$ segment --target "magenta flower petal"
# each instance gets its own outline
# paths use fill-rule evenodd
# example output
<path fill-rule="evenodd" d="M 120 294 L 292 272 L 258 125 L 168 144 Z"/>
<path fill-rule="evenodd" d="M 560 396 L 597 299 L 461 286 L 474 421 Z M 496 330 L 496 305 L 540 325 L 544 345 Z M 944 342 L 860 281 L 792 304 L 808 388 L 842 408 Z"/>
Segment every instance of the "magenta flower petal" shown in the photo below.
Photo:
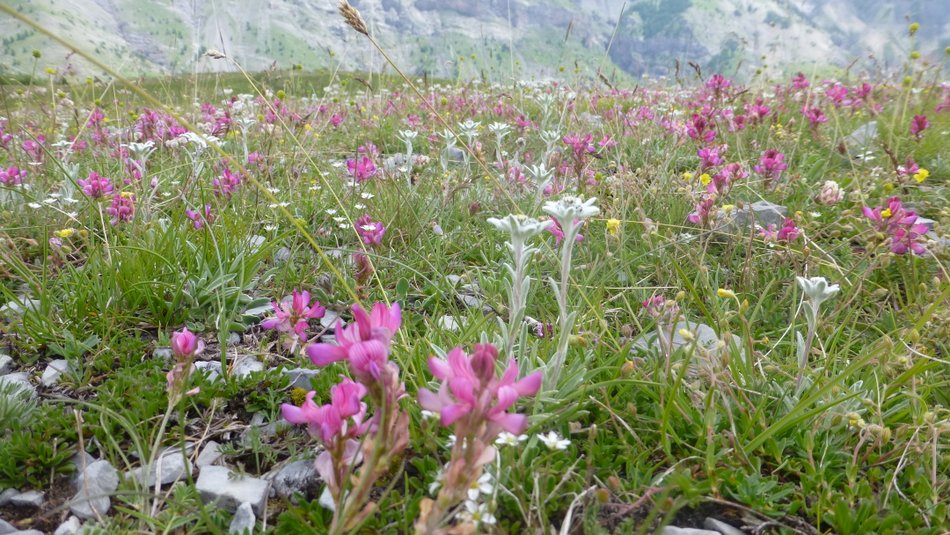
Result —
<path fill-rule="evenodd" d="M 313 363 L 318 366 L 325 366 L 338 361 L 345 359 L 347 355 L 342 347 L 330 344 L 318 343 L 309 345 L 305 350 L 308 356 Z"/>

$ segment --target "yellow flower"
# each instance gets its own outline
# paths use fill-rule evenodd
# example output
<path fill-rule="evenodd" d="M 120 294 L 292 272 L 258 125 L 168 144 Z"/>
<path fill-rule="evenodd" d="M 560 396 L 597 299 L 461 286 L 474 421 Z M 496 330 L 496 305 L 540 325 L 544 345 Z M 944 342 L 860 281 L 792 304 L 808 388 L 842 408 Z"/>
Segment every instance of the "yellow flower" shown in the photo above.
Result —
<path fill-rule="evenodd" d="M 687 181 L 691 180 L 694 178 L 694 174 L 690 172 L 685 172 L 682 174 L 682 178 Z"/>
<path fill-rule="evenodd" d="M 728 299 L 732 299 L 736 298 L 736 294 L 732 291 L 724 288 L 719 288 L 717 291 L 717 295 L 721 298 Z"/>
<path fill-rule="evenodd" d="M 616 236 L 619 232 L 621 223 L 620 220 L 611 218 L 607 220 L 606 227 L 608 232 L 612 235 Z"/>
<path fill-rule="evenodd" d="M 734 210 L 735 210 L 736 206 L 733 204 L 724 204 L 720 209 L 724 212 L 730 212 Z"/>
<path fill-rule="evenodd" d="M 921 183 L 926 180 L 929 176 L 929 171 L 924 168 L 920 168 L 918 172 L 913 175 L 913 177 L 917 183 Z"/>
<path fill-rule="evenodd" d="M 72 228 L 66 228 L 61 230 L 55 231 L 54 234 L 56 237 L 64 239 L 72 237 L 75 234 L 76 230 Z"/>
<path fill-rule="evenodd" d="M 890 218 L 892 215 L 892 211 L 888 208 L 886 208 L 882 210 L 881 215 L 883 218 Z"/>
<path fill-rule="evenodd" d="M 711 176 L 707 173 L 703 173 L 700 177 L 700 181 L 704 186 L 709 185 L 712 179 Z"/>

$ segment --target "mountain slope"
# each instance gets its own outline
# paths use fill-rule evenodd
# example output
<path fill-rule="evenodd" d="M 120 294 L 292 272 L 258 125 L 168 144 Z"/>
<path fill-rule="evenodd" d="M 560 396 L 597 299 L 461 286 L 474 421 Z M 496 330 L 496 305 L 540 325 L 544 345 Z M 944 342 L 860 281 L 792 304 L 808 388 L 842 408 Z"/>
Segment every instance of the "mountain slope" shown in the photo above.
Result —
<path fill-rule="evenodd" d="M 412 73 L 451 77 L 487 76 L 493 79 L 557 74 L 561 70 L 579 69 L 584 73 L 669 74 L 676 60 L 697 62 L 708 71 L 747 72 L 766 64 L 774 68 L 845 67 L 854 60 L 874 56 L 865 66 L 895 68 L 916 48 L 938 60 L 950 42 L 950 11 L 943 9 L 943 0 L 908 0 L 897 3 L 883 0 L 428 0 L 353 0 L 374 34 L 399 63 Z M 234 69 L 230 63 L 201 57 L 207 48 L 221 49 L 248 70 L 300 64 L 306 68 L 381 69 L 384 62 L 360 36 L 344 27 L 332 0 L 7 0 L 20 12 L 128 75 Z M 90 72 L 81 61 L 12 18 L 0 18 L 2 53 L 0 72 L 30 73 L 35 67 L 63 69 L 67 61 L 80 73 Z M 924 25 L 913 44 L 906 34 L 907 24 L 916 19 Z M 33 49 L 44 52 L 34 66 Z"/>

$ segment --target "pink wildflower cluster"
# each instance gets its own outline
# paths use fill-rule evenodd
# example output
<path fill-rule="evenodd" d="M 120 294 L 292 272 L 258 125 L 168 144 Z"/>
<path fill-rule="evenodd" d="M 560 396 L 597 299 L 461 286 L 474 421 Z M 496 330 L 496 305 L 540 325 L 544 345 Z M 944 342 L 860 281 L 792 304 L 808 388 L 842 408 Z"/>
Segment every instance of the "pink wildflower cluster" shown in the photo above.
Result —
<path fill-rule="evenodd" d="M 326 309 L 317 301 L 311 302 L 311 294 L 307 291 L 298 292 L 294 290 L 290 299 L 280 302 L 273 302 L 274 317 L 265 320 L 261 323 L 261 327 L 269 330 L 273 329 L 286 334 L 292 334 L 299 341 L 306 342 L 308 338 L 306 332 L 309 320 L 321 318 L 325 315 Z"/>
<path fill-rule="evenodd" d="M 111 216 L 111 224 L 116 225 L 121 222 L 128 222 L 133 218 L 135 210 L 135 195 L 130 192 L 124 192 L 117 195 L 113 195 L 111 205 L 106 208 L 106 212 Z"/>
<path fill-rule="evenodd" d="M 930 127 L 930 123 L 928 119 L 925 115 L 915 115 L 912 120 L 910 127 L 910 131 L 917 141 L 921 140 L 923 133 L 923 131 Z"/>
<path fill-rule="evenodd" d="M 817 130 L 819 125 L 828 121 L 828 118 L 818 106 L 804 106 L 801 111 L 801 112 L 809 122 L 810 125 L 813 130 Z"/>
<path fill-rule="evenodd" d="M 242 182 L 242 177 L 238 172 L 232 171 L 227 161 L 222 159 L 217 167 L 220 169 L 220 174 L 212 180 L 215 195 L 230 197 Z"/>
<path fill-rule="evenodd" d="M 926 252 L 924 245 L 924 236 L 928 231 L 928 227 L 923 224 L 917 223 L 918 215 L 913 211 L 906 210 L 898 196 L 890 197 L 884 206 L 879 206 L 874 208 L 864 207 L 863 212 L 866 217 L 872 221 L 878 231 L 883 233 L 889 237 L 891 250 L 895 254 L 903 255 L 910 251 L 920 256 Z"/>
<path fill-rule="evenodd" d="M 157 144 L 172 140 L 187 132 L 187 129 L 183 127 L 171 116 L 160 112 L 148 109 L 144 109 L 133 126 L 134 135 L 136 140 L 142 142 L 151 140 Z"/>
<path fill-rule="evenodd" d="M 384 475 L 394 460 L 408 445 L 408 415 L 400 409 L 399 402 L 405 395 L 404 385 L 399 381 L 399 368 L 389 360 L 392 339 L 402 323 L 399 304 L 389 306 L 378 302 L 369 313 L 356 304 L 352 309 L 355 322 L 347 326 L 338 320 L 335 328 L 336 344 L 319 343 L 308 345 L 306 352 L 314 364 L 321 367 L 340 361 L 346 361 L 354 380 L 346 379 L 331 389 L 329 404 L 318 406 L 313 402 L 316 392 L 309 392 L 302 406 L 282 404 L 282 415 L 291 423 L 307 425 L 310 434 L 321 441 L 325 449 L 317 458 L 316 468 L 328 485 L 335 504 L 333 523 L 338 529 L 356 525 L 374 510 L 374 504 L 368 503 L 373 484 Z M 362 401 L 367 395 L 376 411 L 368 418 L 369 405 Z M 342 486 L 345 481 L 352 481 L 351 489 L 344 494 Z M 354 467 L 361 463 L 360 473 L 349 476 Z M 363 437 L 361 449 L 356 437 Z M 307 301 L 301 296 L 300 303 Z"/>
<path fill-rule="evenodd" d="M 773 187 L 779 180 L 783 171 L 787 170 L 787 165 L 785 162 L 785 155 L 777 150 L 773 149 L 768 149 L 761 154 L 758 164 L 753 167 L 754 171 L 766 180 L 767 187 Z"/>
<path fill-rule="evenodd" d="M 366 181 L 376 175 L 377 169 L 374 163 L 369 157 L 364 155 L 355 159 L 348 159 L 346 163 L 348 172 L 358 184 Z"/>
<path fill-rule="evenodd" d="M 101 198 L 107 196 L 112 195 L 114 188 L 109 178 L 99 175 L 96 171 L 91 171 L 85 180 L 81 179 L 77 182 L 84 192 L 88 197 L 95 199 Z"/>
<path fill-rule="evenodd" d="M 758 227 L 759 236 L 763 238 L 766 243 L 772 243 L 776 242 L 783 243 L 788 243 L 794 241 L 800 236 L 801 232 L 795 223 L 791 218 L 785 218 L 781 228 L 777 228 L 775 224 L 769 224 L 766 228 Z"/>
<path fill-rule="evenodd" d="M 175 403 L 182 395 L 192 395 L 198 392 L 197 388 L 185 392 L 184 389 L 190 376 L 193 359 L 204 350 L 204 342 L 186 328 L 172 334 L 170 342 L 172 353 L 177 361 L 166 376 L 169 399 Z"/>
<path fill-rule="evenodd" d="M 527 425 L 527 416 L 509 411 L 519 398 L 534 396 L 542 385 L 542 372 L 536 371 L 519 380 L 519 370 L 515 361 L 510 359 L 500 377 L 496 373 L 498 350 L 491 344 L 476 344 L 472 354 L 468 355 L 459 347 L 454 348 L 444 361 L 434 357 L 429 359 L 430 372 L 442 383 L 437 393 L 425 389 L 419 390 L 419 403 L 425 409 L 440 415 L 441 425 L 453 428 L 456 438 L 449 463 L 440 477 L 440 492 L 435 500 L 425 499 L 415 529 L 420 533 L 432 533 L 435 528 L 443 524 L 452 509 L 466 498 L 468 492 L 482 475 L 483 467 L 495 458 L 494 439 L 503 431 L 517 435 L 523 432 Z"/>
<path fill-rule="evenodd" d="M 356 220 L 355 225 L 357 233 L 366 246 L 374 247 L 382 245 L 382 239 L 386 231 L 384 225 L 380 222 L 373 221 L 369 214 L 365 214 Z"/>
<path fill-rule="evenodd" d="M 6 169 L 0 168 L 0 184 L 10 187 L 22 184 L 27 174 L 26 170 L 15 166 L 11 166 Z"/>
<path fill-rule="evenodd" d="M 197 230 L 202 229 L 206 223 L 210 225 L 215 219 L 211 209 L 211 204 L 205 204 L 204 207 L 203 214 L 191 209 L 186 209 L 185 216 L 192 221 L 193 227 Z"/>

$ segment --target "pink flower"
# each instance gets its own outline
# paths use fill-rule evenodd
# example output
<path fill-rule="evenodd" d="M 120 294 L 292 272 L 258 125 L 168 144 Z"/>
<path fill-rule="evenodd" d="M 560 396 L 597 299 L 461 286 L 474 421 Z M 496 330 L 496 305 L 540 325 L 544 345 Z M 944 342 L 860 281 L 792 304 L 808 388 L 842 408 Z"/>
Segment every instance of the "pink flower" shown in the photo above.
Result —
<path fill-rule="evenodd" d="M 230 196 L 242 182 L 242 176 L 238 173 L 233 172 L 229 166 L 227 160 L 222 159 L 219 164 L 221 174 L 212 181 L 215 195 L 222 196 Z"/>
<path fill-rule="evenodd" d="M 592 154 L 597 151 L 592 141 L 593 139 L 593 135 L 589 133 L 583 136 L 579 134 L 573 134 L 567 135 L 562 138 L 562 141 L 572 149 L 573 156 L 576 158 L 581 158 L 586 154 Z"/>
<path fill-rule="evenodd" d="M 548 218 L 553 224 L 544 229 L 555 237 L 555 245 L 559 245 L 564 238 L 565 234 L 560 224 L 556 218 Z M 584 236 L 581 234 L 579 232 L 575 238 L 575 242 L 580 242 L 584 240 Z"/>
<path fill-rule="evenodd" d="M 716 137 L 716 133 L 714 129 L 714 125 L 707 120 L 703 115 L 693 114 L 690 122 L 687 127 L 687 134 L 690 138 L 703 141 L 708 143 L 713 141 Z"/>
<path fill-rule="evenodd" d="M 183 359 L 187 357 L 192 357 L 202 352 L 204 348 L 204 343 L 196 335 L 192 333 L 186 328 L 172 334 L 170 343 L 173 354 L 179 359 Z"/>
<path fill-rule="evenodd" d="M 81 179 L 77 182 L 87 196 L 96 199 L 113 194 L 114 188 L 109 178 L 100 175 L 93 170 L 85 180 Z"/>
<path fill-rule="evenodd" d="M 386 230 L 381 222 L 374 222 L 369 215 L 362 215 L 355 223 L 357 233 L 365 245 L 370 246 L 380 246 Z"/>
<path fill-rule="evenodd" d="M 737 163 L 731 163 L 726 165 L 717 173 L 713 175 L 712 180 L 707 187 L 707 191 L 711 193 L 717 193 L 721 195 L 725 195 L 734 183 L 748 177 L 748 173 L 742 169 L 741 165 Z"/>
<path fill-rule="evenodd" d="M 874 223 L 877 230 L 889 236 L 891 249 L 896 254 L 905 254 L 909 251 L 919 255 L 925 254 L 926 250 L 923 245 L 924 236 L 928 231 L 928 226 L 917 223 L 918 217 L 914 211 L 909 211 L 904 208 L 900 199 L 896 196 L 888 199 L 886 206 L 880 206 L 875 208 L 863 207 L 863 214 Z"/>
<path fill-rule="evenodd" d="M 792 82 L 792 87 L 797 90 L 801 90 L 806 89 L 810 86 L 810 84 L 805 75 L 801 72 L 799 72 L 793 77 Z"/>
<path fill-rule="evenodd" d="M 401 313 L 399 305 L 395 303 L 390 307 L 382 303 L 376 303 L 369 314 L 358 305 L 354 304 L 352 309 L 355 322 L 345 327 L 339 319 L 335 330 L 336 344 L 317 343 L 307 346 L 306 353 L 314 364 L 321 367 L 342 360 L 347 360 L 353 373 L 359 381 L 366 383 L 377 381 L 388 364 L 388 358 L 391 341 L 401 323 Z"/>
<path fill-rule="evenodd" d="M 911 132 L 919 142 L 922 136 L 922 132 L 927 129 L 930 125 L 928 118 L 924 115 L 915 115 L 912 120 L 910 128 Z"/>
<path fill-rule="evenodd" d="M 712 167 L 722 164 L 724 161 L 721 155 L 724 147 L 704 147 L 697 150 L 697 155 L 700 159 L 700 163 L 701 171 L 704 171 Z"/>
<path fill-rule="evenodd" d="M 106 212 L 112 216 L 111 223 L 114 226 L 121 222 L 128 222 L 133 218 L 135 210 L 135 196 L 130 192 L 124 192 L 112 197 L 112 205 L 106 208 Z"/>
<path fill-rule="evenodd" d="M 444 361 L 433 357 L 429 359 L 429 368 L 433 375 L 443 382 L 437 394 L 425 389 L 419 391 L 419 402 L 424 409 L 440 413 L 442 426 L 450 426 L 466 417 L 471 418 L 468 428 L 472 430 L 481 422 L 488 423 L 487 438 L 492 438 L 503 430 L 515 434 L 521 433 L 527 425 L 526 415 L 508 412 L 520 396 L 534 396 L 541 387 L 542 373 L 537 371 L 518 381 L 518 365 L 512 358 L 500 378 L 496 376 L 497 349 L 489 344 L 476 344 L 472 355 L 468 356 L 460 347 L 453 348 Z"/>
<path fill-rule="evenodd" d="M 195 229 L 200 230 L 204 225 L 206 221 L 209 224 L 214 221 L 214 216 L 211 211 L 211 204 L 205 204 L 203 218 L 200 213 L 189 209 L 186 209 L 185 213 L 186 217 L 192 221 Z"/>
<path fill-rule="evenodd" d="M 362 158 L 352 159 L 348 159 L 346 163 L 348 172 L 354 179 L 358 183 L 362 183 L 375 175 L 377 170 L 375 165 L 369 157 L 363 156 Z"/>
<path fill-rule="evenodd" d="M 784 161 L 785 155 L 774 149 L 767 149 L 760 157 L 759 165 L 754 166 L 753 170 L 764 178 L 770 183 L 773 183 L 779 179 L 783 171 L 787 169 L 787 165 Z"/>
<path fill-rule="evenodd" d="M 339 127 L 342 124 L 343 120 L 343 116 L 341 116 L 341 115 L 336 113 L 331 116 L 330 121 L 331 125 L 335 128 Z"/>
<path fill-rule="evenodd" d="M 369 428 L 369 422 L 365 420 L 367 405 L 360 400 L 368 393 L 366 387 L 345 377 L 341 382 L 331 388 L 331 403 L 319 407 L 312 401 L 317 392 L 313 391 L 308 392 L 302 405 L 282 404 L 281 411 L 284 419 L 293 424 L 307 424 L 309 434 L 327 445 L 331 445 L 335 439 L 342 437 L 351 438 L 362 434 Z"/>
<path fill-rule="evenodd" d="M 317 300 L 311 303 L 311 297 L 308 291 L 299 292 L 295 289 L 290 300 L 285 300 L 280 303 L 275 302 L 271 303 L 276 315 L 262 322 L 261 327 L 268 330 L 275 329 L 284 333 L 292 333 L 302 342 L 307 341 L 306 330 L 310 319 L 323 317 L 326 311 Z"/>
<path fill-rule="evenodd" d="M 10 187 L 22 184 L 27 174 L 25 169 L 21 169 L 15 166 L 12 166 L 6 169 L 0 168 L 0 184 Z"/>
<path fill-rule="evenodd" d="M 813 129 L 817 128 L 819 124 L 827 122 L 828 118 L 819 107 L 812 107 L 804 106 L 801 111 L 803 115 L 807 118 L 810 124 Z"/>
<path fill-rule="evenodd" d="M 690 213 L 687 218 L 689 222 L 697 225 L 706 226 L 709 222 L 714 210 L 717 195 L 713 193 L 708 193 L 703 195 L 702 199 L 696 204 L 694 212 Z"/>

